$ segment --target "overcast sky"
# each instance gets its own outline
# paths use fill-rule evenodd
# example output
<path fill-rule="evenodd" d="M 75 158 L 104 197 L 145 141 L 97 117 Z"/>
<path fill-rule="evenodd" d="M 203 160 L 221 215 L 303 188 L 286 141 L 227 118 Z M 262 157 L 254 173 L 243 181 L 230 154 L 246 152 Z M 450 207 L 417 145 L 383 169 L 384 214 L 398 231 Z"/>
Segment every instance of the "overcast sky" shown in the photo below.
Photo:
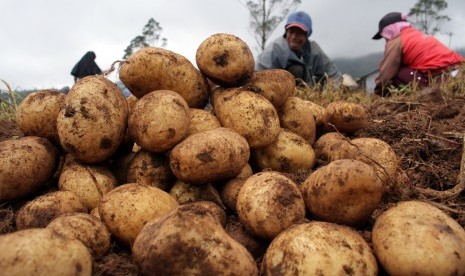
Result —
<path fill-rule="evenodd" d="M 255 55 L 257 47 L 252 33 L 249 29 L 249 11 L 237 0 L 83 0 L 76 1 L 58 0 L 0 0 L 0 79 L 8 82 L 13 89 L 37 89 L 60 88 L 73 85 L 73 77 L 69 74 L 75 63 L 89 50 L 94 50 L 97 56 L 96 61 L 102 70 L 108 69 L 113 62 L 122 58 L 125 49 L 134 37 L 141 34 L 144 26 L 151 17 L 158 21 L 163 29 L 161 35 L 167 39 L 167 49 L 182 55 L 189 59 L 195 67 L 195 53 L 202 41 L 215 33 L 229 33 L 239 37 L 247 43 Z M 370 39 L 376 33 L 379 20 L 385 13 L 393 11 L 408 12 L 418 0 L 324 0 L 303 0 L 297 10 L 307 11 L 313 19 L 313 32 L 311 39 L 317 41 L 323 49 L 331 58 L 340 57 L 355 57 L 384 50 L 384 40 L 375 41 Z M 451 21 L 442 25 L 442 32 L 454 35 L 441 34 L 437 36 L 442 42 L 454 49 L 465 46 L 465 0 L 448 0 L 448 8 L 443 12 L 450 17 Z M 273 34 L 273 38 L 283 34 L 284 21 Z M 117 78 L 117 73 L 113 72 L 109 77 L 114 82 Z M 3 83 L 0 87 L 4 91 Z"/>

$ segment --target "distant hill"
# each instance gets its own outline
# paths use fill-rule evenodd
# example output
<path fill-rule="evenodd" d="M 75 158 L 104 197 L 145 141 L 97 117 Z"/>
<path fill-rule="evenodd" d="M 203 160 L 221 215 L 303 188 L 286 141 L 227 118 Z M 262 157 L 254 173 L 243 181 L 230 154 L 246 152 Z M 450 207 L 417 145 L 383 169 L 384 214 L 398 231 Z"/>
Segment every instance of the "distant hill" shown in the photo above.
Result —
<path fill-rule="evenodd" d="M 353 58 L 334 58 L 333 61 L 343 73 L 349 74 L 356 79 L 366 75 L 378 69 L 378 67 L 383 55 L 383 51 L 378 53 L 375 53 Z M 465 57 L 465 47 L 455 50 L 460 54 Z"/>

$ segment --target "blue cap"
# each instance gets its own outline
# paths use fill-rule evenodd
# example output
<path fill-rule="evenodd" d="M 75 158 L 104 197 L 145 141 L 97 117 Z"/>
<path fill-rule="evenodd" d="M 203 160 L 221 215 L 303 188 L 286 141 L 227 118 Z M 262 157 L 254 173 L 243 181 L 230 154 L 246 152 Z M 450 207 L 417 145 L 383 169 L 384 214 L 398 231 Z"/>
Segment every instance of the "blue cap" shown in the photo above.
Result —
<path fill-rule="evenodd" d="M 306 13 L 302 11 L 298 11 L 293 13 L 288 16 L 287 22 L 285 26 L 285 30 L 286 30 L 292 27 L 297 27 L 301 29 L 307 33 L 307 38 L 308 36 L 309 38 L 312 33 L 312 21 L 310 16 Z"/>

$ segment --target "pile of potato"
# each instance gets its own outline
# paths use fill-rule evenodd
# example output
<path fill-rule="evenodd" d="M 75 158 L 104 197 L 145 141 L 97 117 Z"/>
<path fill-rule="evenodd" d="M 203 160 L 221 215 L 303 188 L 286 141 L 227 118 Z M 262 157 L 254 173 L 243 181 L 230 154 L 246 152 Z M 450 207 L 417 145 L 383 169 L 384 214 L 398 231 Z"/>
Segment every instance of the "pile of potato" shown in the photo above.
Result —
<path fill-rule="evenodd" d="M 394 275 L 465 275 L 465 230 L 451 218 L 434 206 L 414 201 L 396 204 L 372 221 L 373 214 L 385 194 L 398 183 L 400 172 L 396 154 L 385 141 L 368 137 L 351 139 L 350 135 L 368 125 L 367 111 L 359 103 L 334 102 L 325 107 L 293 96 L 295 85 L 294 77 L 288 71 L 277 69 L 254 72 L 254 59 L 248 46 L 235 35 L 220 33 L 206 38 L 197 49 L 196 68 L 185 57 L 165 49 L 146 47 L 130 56 L 119 69 L 120 78 L 133 95 L 126 99 L 116 85 L 103 76 L 89 76 L 78 81 L 66 96 L 54 91 L 38 91 L 26 97 L 18 109 L 17 124 L 26 137 L 0 143 L 0 204 L 21 200 L 26 203 L 16 213 L 16 232 L 0 235 L 0 266 L 4 275 L 92 275 L 92 265 L 110 252 L 112 241 L 131 251 L 133 261 L 142 275 L 259 275 L 336 275 L 341 274 L 376 275 L 382 270 Z M 361 233 L 370 223 L 374 223 L 370 244 Z M 292 175 L 307 172 L 306 180 L 298 183 Z"/>

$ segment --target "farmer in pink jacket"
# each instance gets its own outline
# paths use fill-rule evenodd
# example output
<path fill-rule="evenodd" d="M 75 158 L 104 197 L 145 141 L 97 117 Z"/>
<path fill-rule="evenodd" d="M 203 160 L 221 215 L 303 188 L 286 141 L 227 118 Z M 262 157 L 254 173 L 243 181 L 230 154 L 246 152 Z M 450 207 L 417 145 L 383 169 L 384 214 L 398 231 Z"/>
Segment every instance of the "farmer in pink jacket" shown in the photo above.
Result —
<path fill-rule="evenodd" d="M 375 93 L 379 95 L 387 94 L 383 89 L 390 85 L 396 86 L 414 83 L 421 87 L 425 87 L 440 82 L 448 77 L 455 77 L 465 63 L 465 59 L 457 53 L 449 49 L 439 41 L 431 35 L 427 35 L 412 27 L 411 23 L 407 21 L 406 15 L 398 12 L 392 12 L 385 15 L 379 22 L 379 30 L 373 37 L 375 40 L 383 38 L 386 40 L 384 55 L 379 68 L 379 74 L 376 79 Z"/>

